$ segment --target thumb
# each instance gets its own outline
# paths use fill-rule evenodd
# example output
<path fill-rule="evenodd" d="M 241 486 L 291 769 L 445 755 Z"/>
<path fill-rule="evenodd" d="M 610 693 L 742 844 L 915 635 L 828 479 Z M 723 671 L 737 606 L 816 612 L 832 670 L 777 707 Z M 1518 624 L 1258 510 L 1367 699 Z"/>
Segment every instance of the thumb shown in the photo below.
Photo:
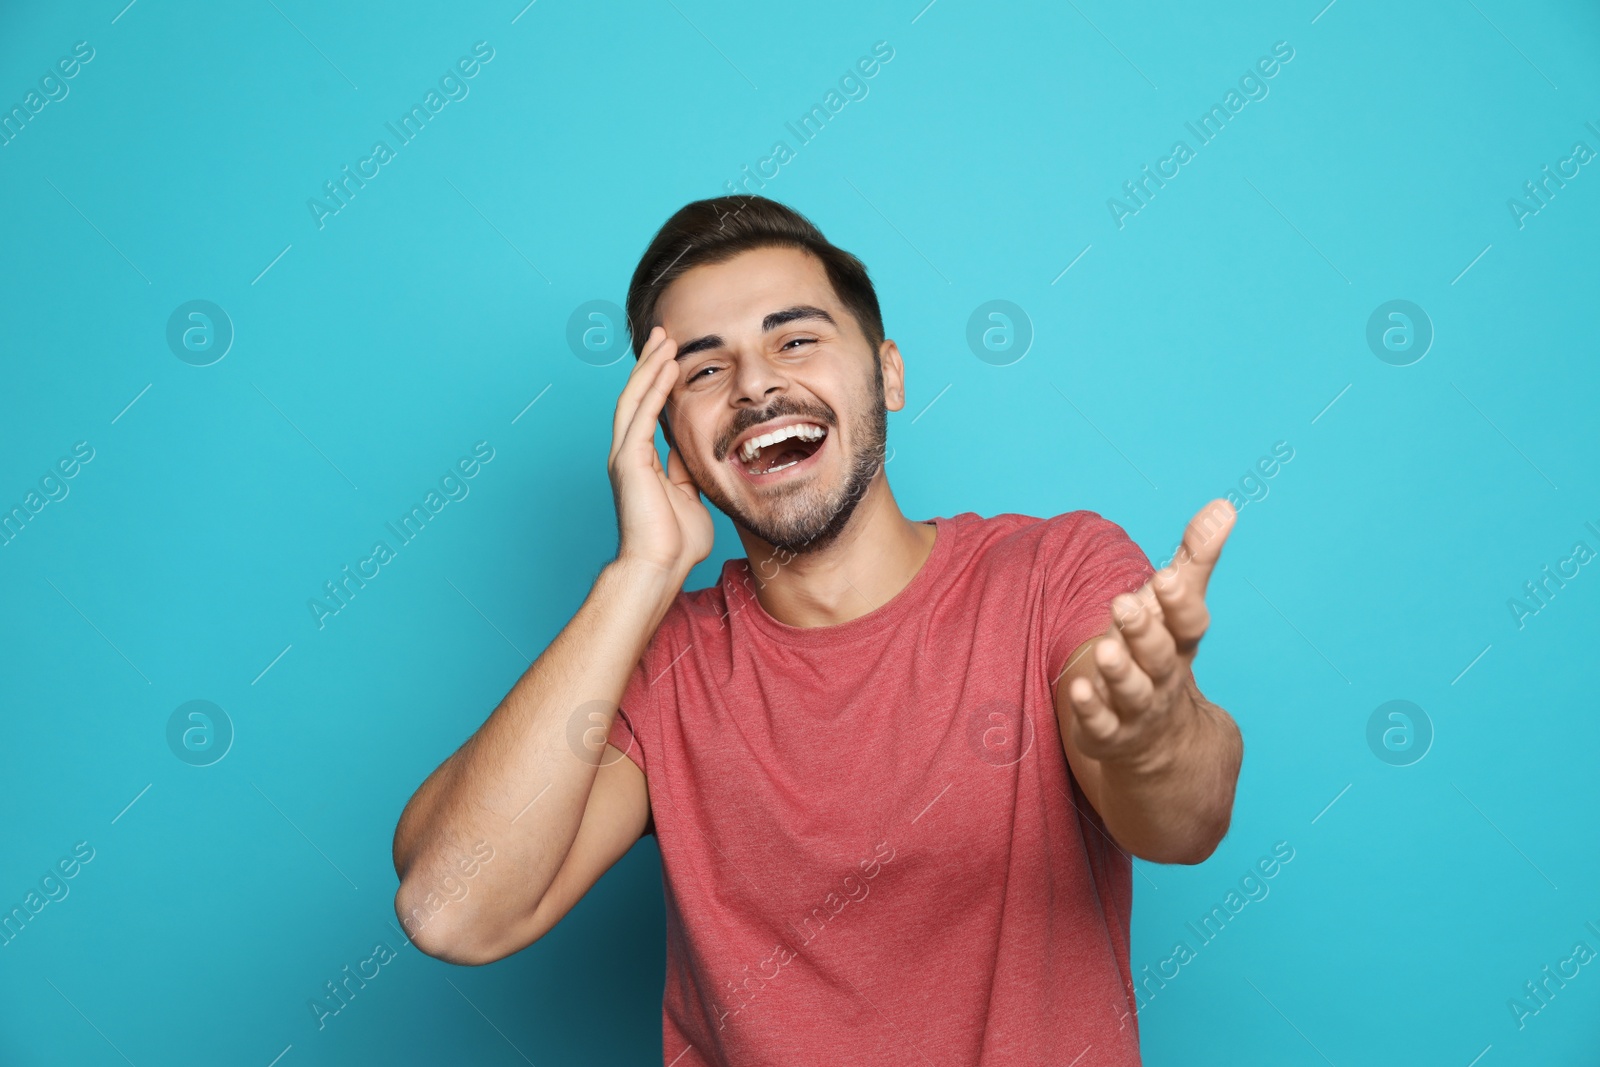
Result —
<path fill-rule="evenodd" d="M 1184 587 L 1194 589 L 1204 597 L 1212 573 L 1238 516 L 1237 510 L 1223 497 L 1211 501 L 1191 518 L 1185 529 L 1179 552 L 1185 573 Z"/>
<path fill-rule="evenodd" d="M 690 476 L 686 466 L 675 446 L 669 446 L 667 470 L 667 477 L 673 485 L 698 499 L 699 491 L 698 487 Z"/>

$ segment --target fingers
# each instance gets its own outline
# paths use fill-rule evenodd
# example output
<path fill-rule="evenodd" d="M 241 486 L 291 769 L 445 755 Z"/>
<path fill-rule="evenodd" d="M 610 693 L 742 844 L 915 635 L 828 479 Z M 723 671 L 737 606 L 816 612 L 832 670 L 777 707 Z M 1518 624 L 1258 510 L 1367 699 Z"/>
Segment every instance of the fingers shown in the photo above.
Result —
<path fill-rule="evenodd" d="M 667 400 L 678 374 L 678 365 L 670 357 L 657 357 L 658 361 L 639 378 L 641 392 L 634 408 L 632 417 L 620 440 L 614 442 L 612 458 L 625 449 L 647 447 L 654 450 L 653 439 L 658 418 Z M 672 341 L 666 341 L 656 352 L 667 352 L 676 347 Z M 632 389 L 635 383 L 630 381 L 628 388 Z"/>
<path fill-rule="evenodd" d="M 633 410 L 646 390 L 653 375 L 659 371 L 660 356 L 670 347 L 675 355 L 675 343 L 668 338 L 664 327 L 657 326 L 652 329 L 619 397 L 618 418 L 624 428 L 631 421 Z"/>
<path fill-rule="evenodd" d="M 1157 687 L 1165 682 L 1180 665 L 1175 640 L 1165 621 L 1163 610 L 1150 584 L 1146 584 L 1135 593 L 1123 594 L 1112 600 L 1113 617 L 1135 662 Z"/>
<path fill-rule="evenodd" d="M 697 498 L 700 490 L 692 480 L 682 459 L 675 446 L 669 446 L 666 476 L 670 484 Z"/>
<path fill-rule="evenodd" d="M 618 398 L 618 403 L 614 419 L 614 438 L 620 437 L 631 420 L 642 386 L 638 384 L 653 355 L 660 347 L 665 338 L 664 328 L 656 327 L 651 332 Z"/>
<path fill-rule="evenodd" d="M 1154 683 L 1135 661 L 1119 632 L 1113 629 L 1110 634 L 1098 641 L 1093 652 L 1095 664 L 1109 692 L 1111 707 L 1120 719 L 1129 719 L 1137 716 L 1149 708 L 1155 693 Z"/>
<path fill-rule="evenodd" d="M 1192 656 L 1209 623 L 1209 613 L 1204 600 L 1211 574 L 1238 515 L 1228 500 L 1218 498 L 1206 505 L 1187 524 L 1182 543 L 1171 564 L 1157 573 L 1150 584 L 1180 656 Z"/>
<path fill-rule="evenodd" d="M 1183 581 L 1180 575 L 1174 573 L 1172 568 L 1165 568 L 1152 579 L 1151 584 L 1165 620 L 1165 628 L 1170 635 L 1179 656 L 1191 656 L 1209 627 L 1209 611 L 1204 601 L 1203 590 Z"/>
<path fill-rule="evenodd" d="M 1179 578 L 1187 586 L 1193 586 L 1200 597 L 1204 596 L 1211 573 L 1237 517 L 1237 513 L 1226 499 L 1219 498 L 1210 502 L 1193 517 L 1186 526 L 1182 542 L 1173 562 Z"/>
<path fill-rule="evenodd" d="M 670 340 L 663 326 L 657 326 L 652 329 L 641 349 L 641 353 L 629 375 L 629 386 L 642 375 L 651 359 L 665 348 Z"/>
<path fill-rule="evenodd" d="M 1120 726 L 1120 719 L 1107 705 L 1087 678 L 1074 677 L 1069 684 L 1068 696 L 1080 727 L 1091 737 L 1098 741 L 1108 741 L 1114 737 Z"/>
<path fill-rule="evenodd" d="M 676 344 L 667 337 L 664 327 L 653 328 L 629 377 L 619 396 L 613 423 L 613 455 L 635 420 L 639 407 L 661 374 L 662 353 L 676 354 Z M 659 404 L 656 412 L 649 416 L 653 421 L 659 412 Z"/>

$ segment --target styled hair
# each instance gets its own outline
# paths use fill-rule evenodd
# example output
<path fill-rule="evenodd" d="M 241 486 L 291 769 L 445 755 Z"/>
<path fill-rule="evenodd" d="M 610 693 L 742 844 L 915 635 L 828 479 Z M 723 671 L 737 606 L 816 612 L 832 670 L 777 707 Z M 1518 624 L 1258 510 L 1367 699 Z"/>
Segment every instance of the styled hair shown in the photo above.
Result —
<path fill-rule="evenodd" d="M 661 295 L 673 281 L 695 266 L 723 263 L 741 253 L 760 247 L 789 247 L 804 250 L 822 262 L 837 298 L 856 319 L 876 359 L 885 335 L 878 300 L 865 265 L 857 257 L 829 243 L 818 228 L 796 210 L 762 196 L 736 194 L 691 202 L 674 213 L 654 236 L 635 269 L 629 285 L 625 308 L 633 352 L 637 360 L 653 326 L 659 325 L 656 309 Z"/>

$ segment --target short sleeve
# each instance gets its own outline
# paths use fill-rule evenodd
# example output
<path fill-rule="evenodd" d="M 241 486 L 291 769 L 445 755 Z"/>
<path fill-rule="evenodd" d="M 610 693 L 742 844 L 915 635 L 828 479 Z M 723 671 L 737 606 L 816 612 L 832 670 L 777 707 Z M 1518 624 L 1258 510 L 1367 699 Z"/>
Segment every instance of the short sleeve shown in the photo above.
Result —
<path fill-rule="evenodd" d="M 654 642 L 636 664 L 626 685 L 608 735 L 608 742 L 630 758 L 647 774 L 646 756 L 639 739 L 640 729 L 653 712 L 654 698 L 648 664 L 651 658 Z"/>
<path fill-rule="evenodd" d="M 1072 654 L 1080 645 L 1108 629 L 1112 622 L 1111 603 L 1116 596 L 1139 589 L 1156 573 L 1147 556 L 1119 525 L 1090 511 L 1080 511 L 1046 520 L 1061 527 L 1060 532 L 1049 531 L 1040 549 L 1048 555 L 1044 563 L 1044 596 L 1045 640 L 1052 684 L 1066 668 Z"/>

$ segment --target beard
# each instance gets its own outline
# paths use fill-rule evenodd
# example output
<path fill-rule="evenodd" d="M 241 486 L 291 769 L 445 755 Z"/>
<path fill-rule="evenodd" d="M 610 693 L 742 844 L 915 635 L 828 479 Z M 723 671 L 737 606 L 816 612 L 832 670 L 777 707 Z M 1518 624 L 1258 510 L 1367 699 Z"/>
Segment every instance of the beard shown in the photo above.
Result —
<path fill-rule="evenodd" d="M 887 418 L 881 361 L 876 358 L 872 403 L 862 406 L 850 429 L 850 438 L 856 442 L 853 452 L 845 457 L 847 463 L 844 481 L 831 492 L 813 479 L 766 494 L 756 485 L 756 496 L 766 497 L 766 506 L 756 515 L 725 496 L 716 480 L 690 468 L 690 473 L 700 491 L 738 527 L 771 545 L 776 550 L 792 557 L 821 550 L 833 542 L 845 528 L 882 465 L 886 452 Z M 761 412 L 743 411 L 731 429 L 729 439 L 754 425 L 782 416 L 797 415 L 831 428 L 839 427 L 836 414 L 829 406 L 812 407 L 785 395 Z M 837 443 L 837 434 L 831 429 L 823 444 Z M 719 449 L 725 462 L 727 449 Z"/>

